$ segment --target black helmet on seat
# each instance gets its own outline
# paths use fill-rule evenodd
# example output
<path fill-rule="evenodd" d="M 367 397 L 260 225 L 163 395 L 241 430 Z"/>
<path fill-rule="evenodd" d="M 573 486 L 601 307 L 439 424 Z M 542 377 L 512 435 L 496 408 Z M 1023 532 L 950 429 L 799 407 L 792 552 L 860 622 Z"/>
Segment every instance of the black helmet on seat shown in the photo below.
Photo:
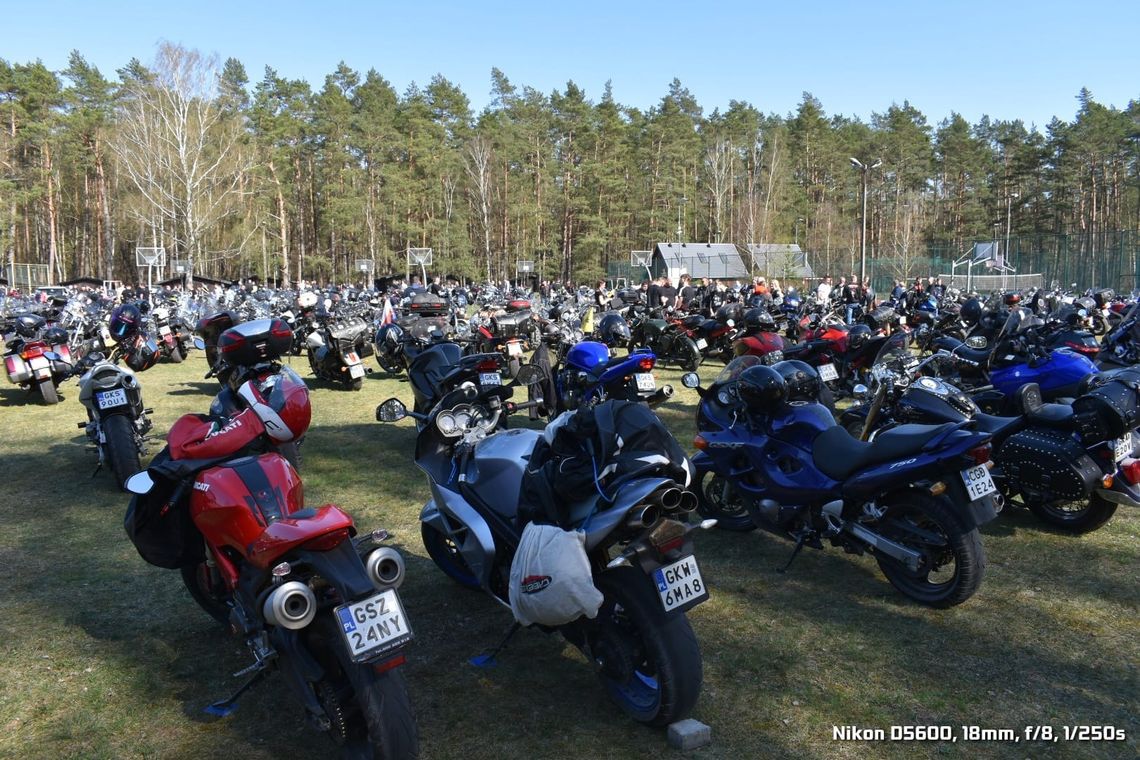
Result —
<path fill-rule="evenodd" d="M 750 332 L 774 332 L 776 329 L 775 320 L 765 307 L 756 307 L 745 312 L 744 321 L 746 329 Z"/>
<path fill-rule="evenodd" d="M 864 324 L 861 324 L 851 327 L 847 334 L 848 349 L 856 351 L 861 350 L 867 343 L 871 337 L 873 332 L 869 326 Z"/>
<path fill-rule="evenodd" d="M 779 372 L 768 366 L 759 365 L 745 369 L 737 382 L 737 392 L 739 397 L 745 404 L 749 412 L 768 414 L 787 401 L 788 389 L 784 379 Z"/>
<path fill-rule="evenodd" d="M 784 360 L 771 366 L 784 380 L 787 390 L 787 401 L 818 402 L 821 388 L 821 381 L 817 370 L 805 362 L 798 360 Z"/>
<path fill-rule="evenodd" d="M 972 326 L 977 324 L 982 314 L 982 305 L 978 298 L 969 298 L 961 307 L 959 314 L 960 318 L 968 325 Z"/>

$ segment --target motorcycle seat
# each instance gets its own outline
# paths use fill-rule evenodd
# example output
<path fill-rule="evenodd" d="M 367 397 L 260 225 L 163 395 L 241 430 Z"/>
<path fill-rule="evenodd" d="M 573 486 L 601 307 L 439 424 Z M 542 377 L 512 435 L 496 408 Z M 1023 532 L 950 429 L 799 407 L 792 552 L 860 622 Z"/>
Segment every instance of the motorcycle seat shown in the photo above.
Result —
<path fill-rule="evenodd" d="M 1027 417 L 1030 422 L 1047 427 L 1061 429 L 1067 429 L 1072 426 L 1074 414 L 1072 407 L 1065 404 L 1049 403 L 1041 406 L 1027 413 Z"/>
<path fill-rule="evenodd" d="M 1003 438 L 1021 429 L 1025 420 L 1024 416 L 1009 417 L 977 413 L 974 418 L 976 430 L 992 434 L 995 438 Z"/>
<path fill-rule="evenodd" d="M 813 462 L 820 472 L 836 480 L 844 480 L 860 470 L 918 453 L 928 442 L 956 426 L 954 422 L 935 426 L 907 424 L 882 432 L 870 443 L 860 441 L 853 437 L 841 426 L 832 427 L 816 437 L 813 447 Z"/>

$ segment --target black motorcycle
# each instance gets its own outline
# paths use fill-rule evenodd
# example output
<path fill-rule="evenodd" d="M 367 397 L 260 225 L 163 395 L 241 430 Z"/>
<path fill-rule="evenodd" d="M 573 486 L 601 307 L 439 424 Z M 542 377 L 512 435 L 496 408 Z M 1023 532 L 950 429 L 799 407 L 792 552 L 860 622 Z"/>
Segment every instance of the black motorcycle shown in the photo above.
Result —
<path fill-rule="evenodd" d="M 318 379 L 343 385 L 352 390 L 360 390 L 363 385 L 363 379 L 369 371 L 363 363 L 363 358 L 371 355 L 372 347 L 368 340 L 369 326 L 363 319 L 352 317 L 342 319 L 329 315 L 317 315 L 314 327 L 305 339 L 307 355 L 311 370 Z"/>

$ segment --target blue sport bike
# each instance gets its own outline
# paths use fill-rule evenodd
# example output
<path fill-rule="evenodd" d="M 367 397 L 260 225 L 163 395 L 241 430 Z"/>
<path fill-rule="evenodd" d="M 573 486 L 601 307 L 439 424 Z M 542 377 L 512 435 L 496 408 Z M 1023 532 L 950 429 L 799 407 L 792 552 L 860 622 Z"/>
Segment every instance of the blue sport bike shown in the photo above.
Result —
<path fill-rule="evenodd" d="M 995 486 L 990 474 L 990 435 L 969 429 L 969 423 L 901 425 L 865 443 L 851 436 L 817 400 L 821 381 L 813 368 L 799 361 L 784 361 L 770 367 L 761 365 L 757 357 L 744 356 L 732 361 L 709 388 L 701 388 L 695 373 L 683 375 L 683 383 L 702 395 L 698 409 L 694 483 L 701 515 L 718 520 L 718 527 L 744 532 L 758 527 L 796 542 L 785 571 L 804 546 L 822 549 L 824 539 L 852 554 L 872 554 L 894 588 L 922 604 L 944 609 L 964 602 L 980 587 L 986 560 L 977 527 L 996 517 Z"/>

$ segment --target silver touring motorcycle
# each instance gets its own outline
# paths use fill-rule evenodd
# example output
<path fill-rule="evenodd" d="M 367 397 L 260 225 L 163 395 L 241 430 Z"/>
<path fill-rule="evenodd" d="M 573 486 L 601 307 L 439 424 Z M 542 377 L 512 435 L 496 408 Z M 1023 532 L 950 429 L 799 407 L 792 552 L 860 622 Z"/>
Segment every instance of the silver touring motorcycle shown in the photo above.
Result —
<path fill-rule="evenodd" d="M 421 512 L 422 537 L 428 554 L 444 573 L 463 586 L 484 591 L 509 608 L 513 592 L 530 593 L 552 582 L 547 576 L 512 577 L 512 565 L 528 524 L 572 533 L 582 546 L 588 577 L 602 600 L 594 617 L 586 614 L 563 624 L 539 626 L 545 631 L 558 633 L 584 653 L 613 701 L 637 721 L 661 728 L 690 714 L 702 683 L 702 656 L 685 612 L 709 597 L 693 554 L 691 530 L 712 527 L 716 520 L 690 525 L 687 518 L 696 505 L 695 495 L 686 489 L 692 468 L 678 444 L 647 406 L 616 400 L 560 416 L 543 431 L 524 429 L 501 430 L 500 418 L 542 402 L 510 403 L 514 385 L 536 385 L 542 373 L 524 365 L 511 385 L 502 385 L 502 366 L 465 363 L 439 384 L 441 398 L 426 413 L 410 412 L 399 399 L 388 399 L 377 408 L 377 420 L 390 423 L 410 416 L 419 421 L 414 462 L 427 474 L 432 496 Z"/>

